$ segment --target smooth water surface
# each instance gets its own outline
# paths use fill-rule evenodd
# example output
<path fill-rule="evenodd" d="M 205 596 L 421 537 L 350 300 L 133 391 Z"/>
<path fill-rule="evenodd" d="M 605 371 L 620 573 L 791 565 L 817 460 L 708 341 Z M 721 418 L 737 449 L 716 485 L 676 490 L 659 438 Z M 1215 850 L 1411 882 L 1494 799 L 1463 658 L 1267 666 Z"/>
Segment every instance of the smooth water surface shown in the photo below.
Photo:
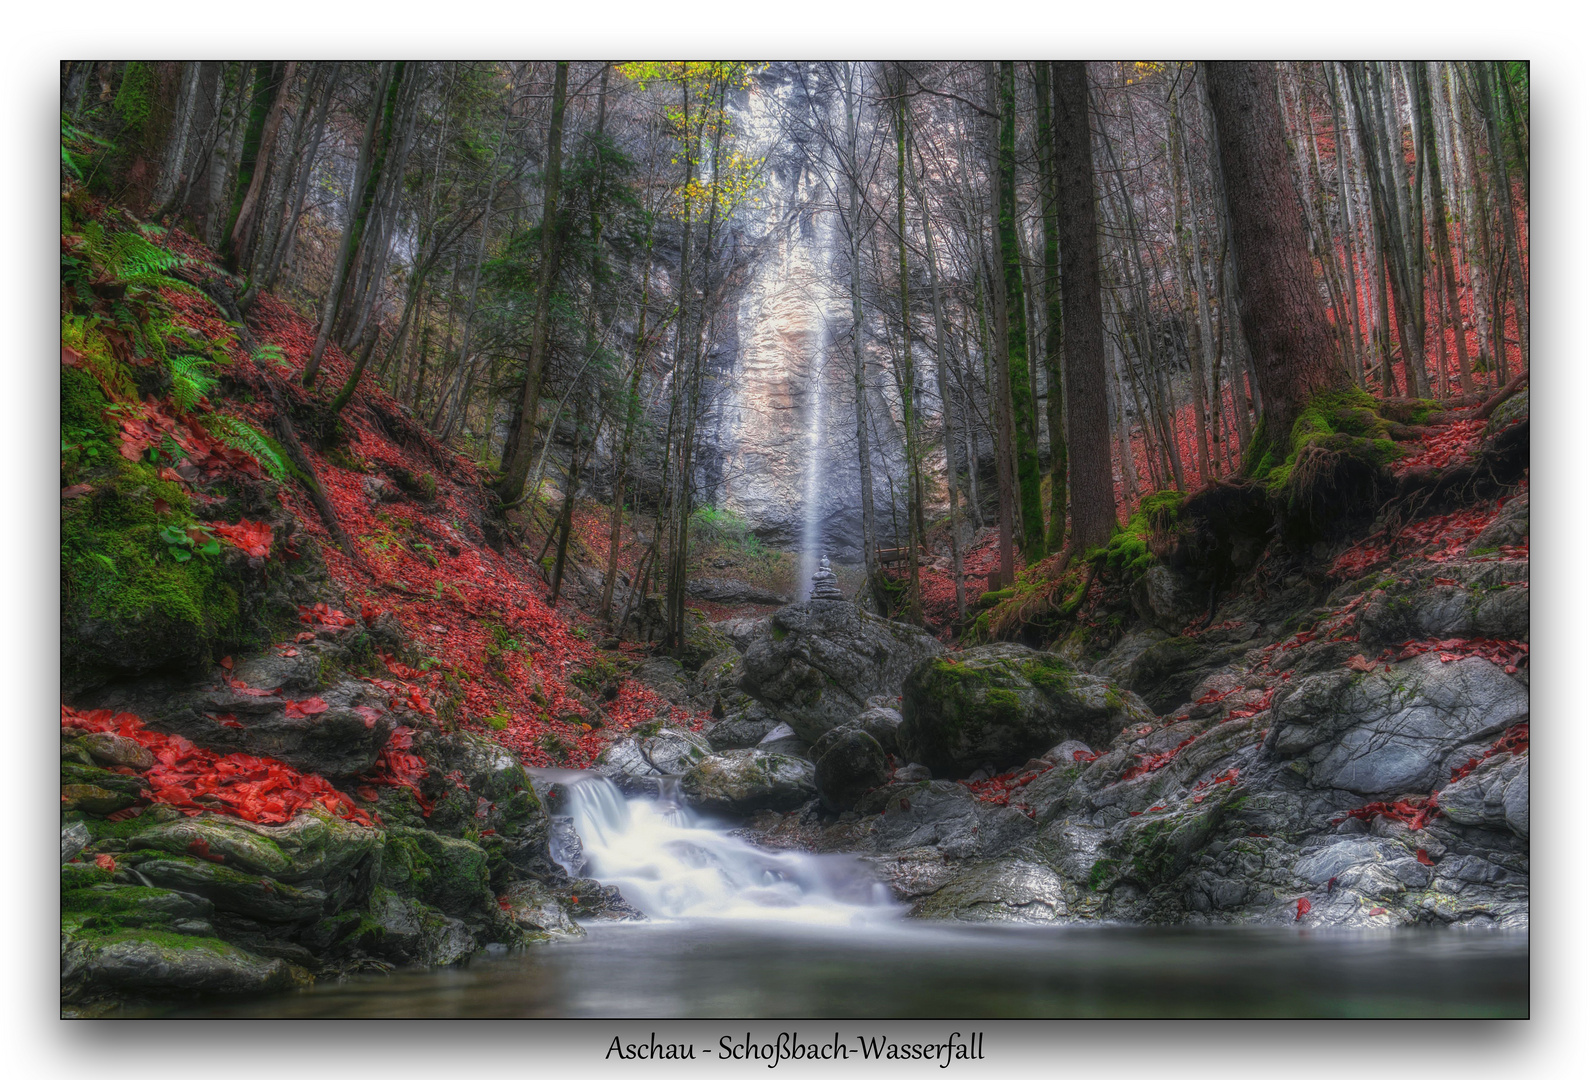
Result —
<path fill-rule="evenodd" d="M 269 999 L 183 1010 L 175 1015 L 273 1017 L 886 1017 L 1390 1017 L 1399 1016 L 1516 1017 L 1528 1016 L 1528 935 L 1445 931 L 1328 932 L 1283 930 L 905 925 L 846 927 L 704 919 L 589 927 L 587 939 L 472 960 L 466 967 L 355 979 Z"/>

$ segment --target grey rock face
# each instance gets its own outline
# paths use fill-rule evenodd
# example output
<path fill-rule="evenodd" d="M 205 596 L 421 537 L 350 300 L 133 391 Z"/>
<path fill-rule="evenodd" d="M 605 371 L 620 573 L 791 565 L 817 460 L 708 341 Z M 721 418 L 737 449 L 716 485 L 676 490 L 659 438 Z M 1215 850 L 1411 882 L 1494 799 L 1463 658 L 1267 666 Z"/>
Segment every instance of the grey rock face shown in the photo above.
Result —
<path fill-rule="evenodd" d="M 738 817 L 750 815 L 762 810 L 787 811 L 803 805 L 816 794 L 813 766 L 801 759 L 754 749 L 730 751 L 705 757 L 692 766 L 681 781 L 681 790 L 688 804 L 704 811 Z"/>
<path fill-rule="evenodd" d="M 709 625 L 729 639 L 738 651 L 743 653 L 757 634 L 770 624 L 770 616 L 751 617 L 747 616 L 720 621 Z"/>
<path fill-rule="evenodd" d="M 1032 821 L 1016 810 L 979 802 L 964 785 L 937 779 L 908 784 L 892 784 L 867 796 L 857 808 L 858 812 L 882 813 L 871 834 L 871 845 L 876 852 L 901 852 L 919 848 L 932 848 L 942 856 L 953 858 L 991 857 L 1005 853 L 1031 837 L 1037 829 Z"/>
<path fill-rule="evenodd" d="M 61 862 L 65 863 L 77 855 L 88 843 L 91 837 L 87 826 L 79 822 L 62 825 L 60 836 Z"/>
<path fill-rule="evenodd" d="M 1529 755 L 1527 751 L 1519 755 L 1500 754 L 1484 761 L 1466 776 L 1441 791 L 1440 806 L 1446 817 L 1463 824 L 1510 828 L 1518 836 L 1527 839 L 1529 834 Z"/>
<path fill-rule="evenodd" d="M 689 595 L 713 602 L 724 603 L 749 603 L 773 605 L 783 605 L 789 603 L 790 597 L 734 579 L 700 578 L 687 581 L 686 590 Z"/>
<path fill-rule="evenodd" d="M 1052 869 L 1037 862 L 1016 858 L 969 862 L 946 884 L 923 899 L 912 913 L 921 917 L 943 918 L 974 922 L 1044 923 L 1062 920 L 1067 914 L 1064 882 Z"/>
<path fill-rule="evenodd" d="M 914 670 L 904 685 L 902 723 L 896 735 L 903 756 L 926 765 L 938 775 L 965 775 L 987 763 L 998 769 L 1020 764 L 1069 738 L 1078 738 L 1092 745 L 1105 745 L 1125 726 L 1153 721 L 1153 716 L 1138 698 L 1093 675 L 1083 674 L 1058 656 L 1013 644 L 993 644 L 966 650 L 949 659 L 927 661 Z"/>
<path fill-rule="evenodd" d="M 1305 678 L 1289 696 L 1275 706 L 1269 745 L 1278 756 L 1305 760 L 1309 782 L 1316 787 L 1336 787 L 1371 797 L 1429 790 L 1442 779 L 1441 765 L 1458 747 L 1484 739 L 1528 717 L 1528 691 L 1489 662 L 1475 656 L 1444 664 L 1433 654 L 1425 654 L 1385 671 L 1364 676 L 1337 670 Z"/>
<path fill-rule="evenodd" d="M 756 746 L 780 723 L 767 708 L 759 703 L 754 702 L 743 711 L 728 717 L 713 726 L 706 733 L 707 740 L 712 750 L 716 752 L 732 749 L 750 748 Z"/>
<path fill-rule="evenodd" d="M 1133 583 L 1130 593 L 1130 600 L 1135 611 L 1145 623 L 1170 634 L 1179 634 L 1188 623 L 1208 607 L 1207 589 L 1201 590 L 1184 575 L 1160 563 L 1155 563 Z"/>
<path fill-rule="evenodd" d="M 822 736 L 812 748 L 810 755 L 815 764 L 814 779 L 819 797 L 824 807 L 836 813 L 850 810 L 867 791 L 884 783 L 887 778 L 885 751 L 874 738 L 863 729 L 833 729 Z"/>
<path fill-rule="evenodd" d="M 584 936 L 584 930 L 568 916 L 563 906 L 546 886 L 536 881 L 524 881 L 509 887 L 501 898 L 507 902 L 507 914 L 520 929 L 559 940 L 577 939 Z"/>
<path fill-rule="evenodd" d="M 865 710 L 867 698 L 880 694 L 897 695 L 908 673 L 923 660 L 942 654 L 945 648 L 924 630 L 864 613 L 854 605 L 838 601 L 814 600 L 780 609 L 746 651 L 741 688 L 762 702 L 806 741 L 812 742 L 829 729 L 849 721 Z"/>
<path fill-rule="evenodd" d="M 897 732 L 904 718 L 896 708 L 875 705 L 857 716 L 851 726 L 864 731 L 875 739 L 887 754 L 898 754 Z"/>
<path fill-rule="evenodd" d="M 390 959 L 433 966 L 451 966 L 469 957 L 477 948 L 477 941 L 462 921 L 448 916 L 415 898 L 405 897 L 381 888 L 373 897 L 370 906 L 370 917 L 381 929 L 378 948 Z"/>
<path fill-rule="evenodd" d="M 1376 646 L 1423 638 L 1477 637 L 1528 640 L 1530 612 L 1529 570 L 1527 562 L 1444 563 L 1373 594 L 1364 608 L 1360 621 L 1360 638 L 1367 644 Z M 1457 584 L 1435 584 L 1436 576 Z"/>
<path fill-rule="evenodd" d="M 628 794 L 632 792 L 626 781 L 682 775 L 711 752 L 711 745 L 699 734 L 674 728 L 662 728 L 656 735 L 637 738 L 632 737 L 614 742 L 597 758 L 599 770 Z"/>

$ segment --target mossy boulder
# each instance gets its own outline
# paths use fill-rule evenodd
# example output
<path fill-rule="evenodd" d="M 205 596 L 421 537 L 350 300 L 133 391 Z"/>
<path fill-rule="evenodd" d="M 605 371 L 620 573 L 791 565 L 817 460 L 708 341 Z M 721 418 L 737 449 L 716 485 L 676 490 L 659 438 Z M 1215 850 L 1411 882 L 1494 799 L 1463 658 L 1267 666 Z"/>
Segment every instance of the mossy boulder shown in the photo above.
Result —
<path fill-rule="evenodd" d="M 1139 698 L 1096 676 L 1084 674 L 1059 656 L 1012 644 L 997 643 L 921 663 L 904 682 L 902 722 L 897 735 L 902 755 L 945 776 L 964 776 L 987 764 L 1002 769 L 1018 765 L 1067 739 L 1077 739 L 1091 746 L 1104 746 L 1125 726 L 1155 719 Z"/>
<path fill-rule="evenodd" d="M 266 959 L 217 939 L 148 929 L 129 929 L 106 934 L 63 934 L 61 962 L 61 995 L 64 1003 L 72 1004 L 111 994 L 145 997 L 237 995 L 279 992 L 311 984 L 313 980 L 306 970 L 279 959 Z"/>

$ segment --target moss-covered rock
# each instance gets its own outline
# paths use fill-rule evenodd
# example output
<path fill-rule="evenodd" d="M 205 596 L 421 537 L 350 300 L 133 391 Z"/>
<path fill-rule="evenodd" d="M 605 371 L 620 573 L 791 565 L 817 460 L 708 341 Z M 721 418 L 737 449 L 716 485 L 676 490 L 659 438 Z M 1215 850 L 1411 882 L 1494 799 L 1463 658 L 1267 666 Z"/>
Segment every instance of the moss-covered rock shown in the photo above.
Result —
<path fill-rule="evenodd" d="M 896 735 L 903 755 L 944 775 L 965 775 L 986 764 L 1001 769 L 1020 764 L 1067 739 L 1078 739 L 1092 747 L 1106 745 L 1124 726 L 1154 719 L 1141 700 L 1102 679 L 1083 673 L 1057 655 L 1010 644 L 992 644 L 922 663 L 904 682 L 903 721 Z"/>
<path fill-rule="evenodd" d="M 462 839 L 446 836 L 423 829 L 395 826 L 388 831 L 379 882 L 401 895 L 417 898 L 451 915 L 479 914 L 490 911 L 493 903 L 487 855 L 479 845 Z"/>
<path fill-rule="evenodd" d="M 106 934 L 69 934 L 63 931 L 62 946 L 61 991 L 63 1003 L 78 1003 L 109 994 L 152 997 L 259 994 L 283 991 L 310 984 L 313 980 L 306 970 L 279 959 L 266 959 L 213 937 L 200 937 L 149 929 L 129 929 Z"/>

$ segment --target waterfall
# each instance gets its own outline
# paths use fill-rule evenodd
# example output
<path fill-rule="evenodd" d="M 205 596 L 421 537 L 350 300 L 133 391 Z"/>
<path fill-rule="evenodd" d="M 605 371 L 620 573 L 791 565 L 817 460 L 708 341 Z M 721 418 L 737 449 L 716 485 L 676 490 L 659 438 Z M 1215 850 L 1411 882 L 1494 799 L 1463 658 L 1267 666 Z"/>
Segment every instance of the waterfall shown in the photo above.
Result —
<path fill-rule="evenodd" d="M 863 921 L 892 918 L 898 911 L 885 888 L 853 857 L 762 850 L 720 828 L 698 821 L 690 810 L 669 798 L 627 800 L 610 780 L 592 773 L 566 784 L 568 809 L 583 852 L 577 855 L 561 854 L 558 860 L 570 874 L 592 877 L 619 888 L 624 897 L 653 919 L 695 918 L 772 919 L 813 924 L 845 925 Z"/>
<path fill-rule="evenodd" d="M 796 598 L 797 602 L 809 600 L 813 576 L 824 551 L 821 516 L 822 488 L 824 464 L 824 383 L 826 340 L 824 340 L 810 366 L 807 413 L 807 457 L 802 525 L 800 566 Z"/>

